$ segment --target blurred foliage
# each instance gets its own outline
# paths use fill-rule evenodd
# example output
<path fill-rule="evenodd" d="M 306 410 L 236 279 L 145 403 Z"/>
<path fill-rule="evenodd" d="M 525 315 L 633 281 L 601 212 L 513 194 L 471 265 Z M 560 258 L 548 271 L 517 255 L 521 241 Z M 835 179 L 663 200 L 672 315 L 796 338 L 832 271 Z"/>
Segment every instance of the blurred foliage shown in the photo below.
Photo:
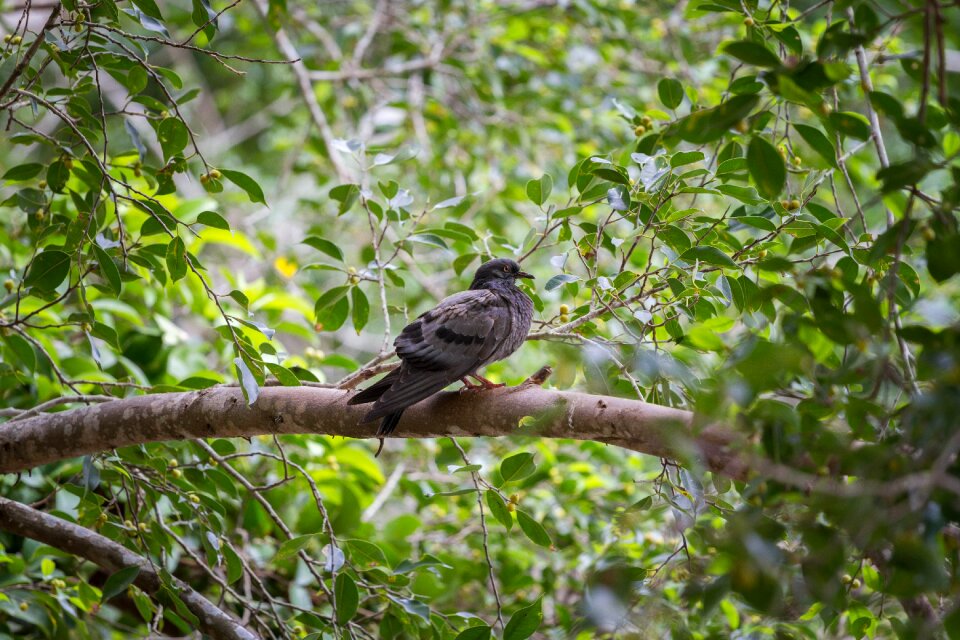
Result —
<path fill-rule="evenodd" d="M 378 462 L 368 442 L 309 436 L 145 445 L 55 464 L 0 482 L 4 496 L 34 504 L 146 554 L 269 637 L 487 638 L 566 637 L 959 637 L 960 310 L 960 125 L 960 12 L 952 2 L 695 0 L 680 3 L 579 0 L 333 2 L 69 1 L 24 9 L 1 4 L 0 263 L 5 289 L 0 305 L 0 414 L 7 420 L 116 397 L 239 382 L 251 403 L 268 377 L 286 385 L 335 384 L 364 366 L 382 362 L 399 327 L 449 293 L 465 288 L 473 269 L 489 256 L 514 256 L 536 275 L 534 340 L 488 375 L 515 384 L 547 362 L 557 369 L 549 384 L 687 408 L 740 430 L 755 470 L 749 481 L 731 481 L 685 459 L 682 467 L 594 443 L 535 439 L 391 442 Z M 190 633 L 190 617 L 63 551 L 0 534 L 0 638 L 98 638 Z"/>

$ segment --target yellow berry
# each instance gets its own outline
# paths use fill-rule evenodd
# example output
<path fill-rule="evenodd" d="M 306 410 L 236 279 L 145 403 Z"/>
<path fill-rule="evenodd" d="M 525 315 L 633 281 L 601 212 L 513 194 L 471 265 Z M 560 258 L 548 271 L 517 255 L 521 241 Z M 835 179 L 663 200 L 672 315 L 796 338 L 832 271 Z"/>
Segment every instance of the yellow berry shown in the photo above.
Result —
<path fill-rule="evenodd" d="M 801 206 L 801 202 L 797 199 L 792 199 L 788 204 L 788 205 L 787 209 L 791 211 L 798 210 Z"/>
<path fill-rule="evenodd" d="M 635 127 L 634 131 L 635 137 L 639 137 L 645 134 L 647 130 L 646 127 L 642 125 L 639 125 Z"/>
<path fill-rule="evenodd" d="M 177 459 L 176 458 L 172 458 L 168 460 L 168 465 L 170 468 L 174 468 L 178 467 L 179 463 Z"/>
<path fill-rule="evenodd" d="M 518 504 L 520 498 L 519 494 L 515 493 L 510 495 L 509 500 L 510 502 L 514 504 Z"/>
<path fill-rule="evenodd" d="M 200 176 L 200 180 L 201 184 L 206 184 L 208 183 L 210 179 L 208 175 L 207 174 L 203 174 Z"/>
<path fill-rule="evenodd" d="M 15 286 L 15 282 L 11 279 L 6 279 L 4 282 L 4 286 L 7 292 L 12 292 Z"/>
<path fill-rule="evenodd" d="M 798 156 L 793 156 L 791 160 L 794 165 L 798 167 L 802 165 L 802 159 Z"/>
<path fill-rule="evenodd" d="M 216 169 L 212 169 L 208 174 L 211 179 L 219 179 L 222 177 L 222 173 L 218 170 Z"/>
<path fill-rule="evenodd" d="M 71 157 L 67 156 L 62 159 L 62 161 L 64 165 L 68 170 L 72 170 L 72 169 L 74 165 L 73 160 Z"/>
<path fill-rule="evenodd" d="M 853 579 L 849 574 L 844 574 L 841 578 L 841 583 L 846 585 L 851 583 Z"/>
<path fill-rule="evenodd" d="M 858 579 L 853 579 L 851 583 L 850 584 L 851 588 L 855 590 L 861 588 L 862 584 L 860 580 Z"/>
<path fill-rule="evenodd" d="M 19 45 L 22 41 L 22 37 L 20 36 L 15 36 L 11 38 L 11 44 L 15 45 Z"/>
<path fill-rule="evenodd" d="M 734 125 L 734 129 L 740 133 L 747 133 L 749 130 L 749 124 L 744 120 L 740 120 Z"/>
<path fill-rule="evenodd" d="M 12 39 L 11 35 L 7 34 L 8 35 L 4 35 L 3 41 L 5 42 L 3 43 L 10 43 L 11 39 Z"/>
<path fill-rule="evenodd" d="M 24 612 L 28 610 L 30 605 L 26 602 L 21 602 L 19 605 L 19 609 Z"/>
<path fill-rule="evenodd" d="M 41 189 L 45 189 L 47 186 L 47 181 L 45 180 L 40 180 L 38 184 L 38 187 Z"/>
<path fill-rule="evenodd" d="M 124 526 L 128 528 L 133 528 L 134 526 L 133 522 L 131 520 L 127 519 L 128 520 L 124 520 Z"/>
<path fill-rule="evenodd" d="M 182 472 L 178 469 L 172 469 L 170 473 L 171 475 L 174 479 L 178 479 L 182 477 Z"/>
<path fill-rule="evenodd" d="M 647 127 L 650 128 L 653 122 L 652 118 L 649 116 L 643 116 L 641 120 L 642 124 Z"/>
<path fill-rule="evenodd" d="M 928 226 L 924 226 L 922 229 L 922 234 L 925 240 L 930 241 L 935 239 L 936 235 L 934 231 Z"/>
<path fill-rule="evenodd" d="M 560 314 L 559 319 L 561 323 L 565 323 L 569 322 L 569 316 L 566 314 Z"/>
<path fill-rule="evenodd" d="M 145 532 L 148 531 L 148 527 L 147 523 L 143 522 L 139 522 L 141 523 L 138 523 L 138 527 L 141 532 Z"/>
<path fill-rule="evenodd" d="M 758 257 L 762 259 L 766 257 L 768 253 L 769 252 L 765 249 L 761 249 L 758 253 Z"/>
<path fill-rule="evenodd" d="M 200 497 L 196 494 L 191 494 L 189 495 L 189 499 L 192 503 L 196 504 L 198 504 L 201 502 Z"/>
<path fill-rule="evenodd" d="M 752 17 L 748 17 L 743 20 L 743 24 L 748 27 L 751 27 L 755 25 L 755 21 Z"/>
<path fill-rule="evenodd" d="M 514 503 L 510 502 L 507 504 L 507 508 L 509 512 L 513 512 L 516 510 L 516 506 Z"/>
<path fill-rule="evenodd" d="M 560 315 L 561 314 L 568 314 L 569 312 L 569 306 L 565 304 L 561 304 L 559 308 Z"/>

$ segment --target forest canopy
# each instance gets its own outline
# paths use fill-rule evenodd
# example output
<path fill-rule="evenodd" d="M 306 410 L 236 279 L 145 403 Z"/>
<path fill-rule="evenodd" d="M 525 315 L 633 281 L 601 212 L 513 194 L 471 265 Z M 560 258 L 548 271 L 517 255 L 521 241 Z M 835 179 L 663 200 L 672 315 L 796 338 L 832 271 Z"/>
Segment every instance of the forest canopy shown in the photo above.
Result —
<path fill-rule="evenodd" d="M 493 1 L 98 0 L 6 1 L 0 5 L 0 561 L 0 638 L 580 638 L 960 638 L 960 227 L 960 11 L 956 2 L 883 0 Z M 392 342 L 409 321 L 470 284 L 474 271 L 490 258 L 512 258 L 537 278 L 519 285 L 535 304 L 533 327 L 520 351 L 482 372 L 506 389 L 443 393 L 411 408 L 376 459 L 375 424 L 361 424 L 350 395 L 398 365 Z"/>

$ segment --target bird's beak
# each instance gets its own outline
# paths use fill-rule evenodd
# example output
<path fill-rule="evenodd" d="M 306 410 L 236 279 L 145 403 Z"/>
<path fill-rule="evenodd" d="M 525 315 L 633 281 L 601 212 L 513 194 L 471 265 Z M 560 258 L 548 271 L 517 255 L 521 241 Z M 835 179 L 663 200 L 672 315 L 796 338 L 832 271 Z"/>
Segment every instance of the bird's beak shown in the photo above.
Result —
<path fill-rule="evenodd" d="M 535 279 L 533 275 L 526 272 L 521 271 L 516 274 L 516 278 L 533 279 Z"/>

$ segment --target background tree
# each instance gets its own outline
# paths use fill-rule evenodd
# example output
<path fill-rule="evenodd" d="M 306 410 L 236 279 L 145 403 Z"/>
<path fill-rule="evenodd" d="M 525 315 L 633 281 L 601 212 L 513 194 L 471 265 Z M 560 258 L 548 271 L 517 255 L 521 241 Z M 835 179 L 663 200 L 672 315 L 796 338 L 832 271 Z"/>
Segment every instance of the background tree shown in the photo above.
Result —
<path fill-rule="evenodd" d="M 958 607 L 960 399 L 960 231 L 960 108 L 956 2 L 618 2 L 339 2 L 73 1 L 0 6 L 4 40 L 0 65 L 0 269 L 0 398 L 0 634 L 12 638 L 139 637 L 203 632 L 211 637 L 595 637 L 960 637 Z M 424 438 L 374 459 L 371 433 L 343 403 L 350 389 L 392 366 L 391 340 L 407 320 L 467 283 L 477 265 L 489 256 L 513 256 L 537 276 L 535 329 L 521 352 L 487 372 L 522 389 L 434 399 L 408 413 L 397 435 Z"/>

